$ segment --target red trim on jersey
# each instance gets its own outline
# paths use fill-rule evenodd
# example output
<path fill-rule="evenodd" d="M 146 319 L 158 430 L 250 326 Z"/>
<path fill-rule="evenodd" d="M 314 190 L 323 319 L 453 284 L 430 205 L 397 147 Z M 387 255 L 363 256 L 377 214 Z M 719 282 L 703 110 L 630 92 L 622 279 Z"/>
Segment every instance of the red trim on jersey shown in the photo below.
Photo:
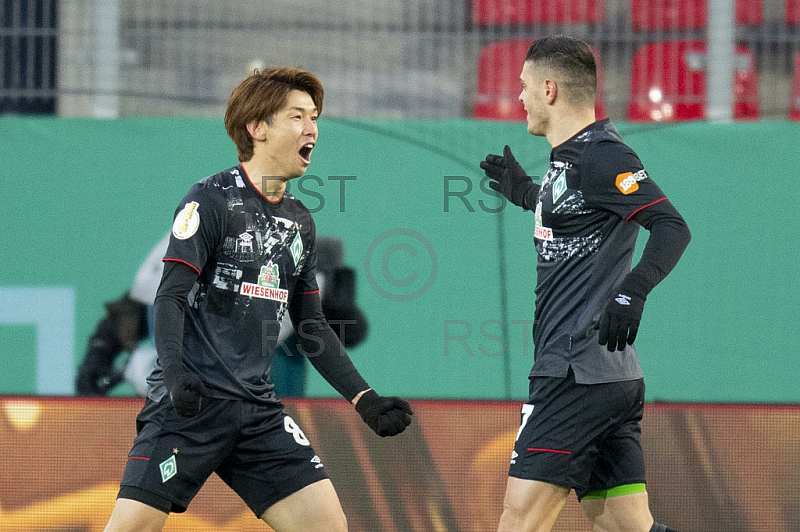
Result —
<path fill-rule="evenodd" d="M 661 202 L 668 199 L 667 197 L 664 197 L 660 199 L 641 207 L 636 210 L 632 213 L 626 218 L 626 222 L 630 221 L 637 213 L 651 206 Z"/>
<path fill-rule="evenodd" d="M 190 267 L 197 272 L 198 275 L 201 275 L 201 271 L 198 268 L 191 264 L 185 261 L 179 259 L 165 258 L 161 260 L 163 261 L 161 262 L 168 262 L 166 261 L 182 263 Z"/>
<path fill-rule="evenodd" d="M 264 195 L 259 188 L 255 186 L 255 185 L 249 176 L 246 170 L 242 164 L 239 165 L 244 175 L 248 181 L 253 187 L 256 191 L 263 199 L 272 204 L 276 204 L 282 201 L 283 197 L 277 200 L 271 200 Z M 284 193 L 285 195 L 285 190 Z"/>
<path fill-rule="evenodd" d="M 147 457 L 131 456 L 130 455 L 129 459 L 143 460 L 148 461 L 151 459 Z"/>
<path fill-rule="evenodd" d="M 303 292 L 299 294 L 301 295 L 309 295 L 316 294 L 320 292 L 319 290 L 313 290 L 315 291 Z"/>
<path fill-rule="evenodd" d="M 536 452 L 548 452 L 560 454 L 570 455 L 573 453 L 570 451 L 558 450 L 543 448 L 527 448 L 527 451 Z"/>

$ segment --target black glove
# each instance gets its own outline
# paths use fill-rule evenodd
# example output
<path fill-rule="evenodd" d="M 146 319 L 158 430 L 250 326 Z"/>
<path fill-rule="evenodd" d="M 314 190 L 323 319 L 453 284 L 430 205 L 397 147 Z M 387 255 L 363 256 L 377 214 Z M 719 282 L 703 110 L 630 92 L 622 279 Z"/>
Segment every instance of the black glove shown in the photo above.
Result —
<path fill-rule="evenodd" d="M 491 154 L 487 155 L 485 160 L 480 163 L 480 167 L 485 171 L 486 176 L 490 179 L 489 186 L 494 190 L 499 192 L 515 205 L 532 210 L 538 194 L 539 185 L 535 184 L 515 159 L 508 145 L 506 145 L 502 156 Z"/>
<path fill-rule="evenodd" d="M 360 414 L 365 423 L 377 434 L 382 437 L 389 436 L 394 436 L 404 431 L 411 422 L 413 413 L 408 403 L 397 397 L 386 397 L 378 395 L 375 391 L 369 390 L 361 396 L 355 406 L 356 411 Z"/>
<path fill-rule="evenodd" d="M 624 349 L 626 344 L 633 344 L 637 334 L 646 298 L 644 295 L 637 295 L 632 291 L 622 288 L 607 304 L 601 316 L 597 327 L 599 331 L 599 343 L 607 346 L 608 351 L 612 352 Z"/>
<path fill-rule="evenodd" d="M 163 368 L 163 373 L 164 385 L 168 391 L 173 405 L 179 414 L 183 416 L 191 416 L 196 415 L 200 411 L 202 400 L 202 396 L 206 394 L 206 389 L 204 385 L 196 375 L 186 372 L 181 367 L 172 366 Z"/>

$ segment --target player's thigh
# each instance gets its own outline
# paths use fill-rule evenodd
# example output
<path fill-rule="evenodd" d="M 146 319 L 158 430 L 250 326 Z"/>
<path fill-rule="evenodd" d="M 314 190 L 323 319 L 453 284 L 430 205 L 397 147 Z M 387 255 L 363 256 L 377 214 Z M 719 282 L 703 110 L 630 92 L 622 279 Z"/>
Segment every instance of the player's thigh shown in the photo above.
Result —
<path fill-rule="evenodd" d="M 653 523 L 653 519 L 649 507 L 647 492 L 641 492 L 632 494 L 594 499 L 584 498 L 581 502 L 582 507 L 592 525 L 595 532 L 644 532 L 649 531 Z"/>
<path fill-rule="evenodd" d="M 522 407 L 521 422 L 510 461 L 509 476 L 522 479 L 535 480 L 555 485 L 578 489 L 587 488 L 601 447 L 615 414 L 604 405 L 604 386 L 576 384 L 571 369 L 566 378 L 546 377 L 536 377 L 531 380 L 529 401 Z"/>
<path fill-rule="evenodd" d="M 168 397 L 164 397 L 159 403 L 147 399 L 137 419 L 137 434 L 127 461 L 120 485 L 119 498 L 139 501 L 162 511 L 179 512 L 185 511 L 191 501 L 214 470 L 225 458 L 234 442 L 242 402 L 208 397 L 204 397 L 202 408 L 197 415 L 188 417 L 182 416 L 176 411 Z"/>
<path fill-rule="evenodd" d="M 216 471 L 219 477 L 234 490 L 258 517 L 274 505 L 306 487 L 328 478 L 323 462 L 315 452 L 308 438 L 294 420 L 283 412 L 283 405 L 266 405 L 244 404 L 243 427 L 236 444 L 229 455 Z"/>
<path fill-rule="evenodd" d="M 338 497 L 333 485 L 329 479 L 324 479 L 307 486 L 270 506 L 262 515 L 262 519 L 277 532 L 342 532 L 347 530 L 347 522 Z"/>
<path fill-rule="evenodd" d="M 141 502 L 129 499 L 119 498 L 116 502 L 111 516 L 104 532 L 153 532 L 162 530 L 168 514 Z"/>
<path fill-rule="evenodd" d="M 543 532 L 551 529 L 561 510 L 571 489 L 540 481 L 509 477 L 503 507 L 503 513 L 501 517 L 499 529 L 500 532 Z"/>
<path fill-rule="evenodd" d="M 641 422 L 643 410 L 644 390 L 641 381 L 611 383 L 616 392 L 608 397 L 609 403 L 626 397 L 627 408 L 619 409 L 614 417 L 616 421 L 609 427 L 609 431 L 599 445 L 597 457 L 588 485 L 575 490 L 579 501 L 599 499 L 614 499 L 621 496 L 645 493 L 645 468 L 644 455 L 641 443 Z"/>

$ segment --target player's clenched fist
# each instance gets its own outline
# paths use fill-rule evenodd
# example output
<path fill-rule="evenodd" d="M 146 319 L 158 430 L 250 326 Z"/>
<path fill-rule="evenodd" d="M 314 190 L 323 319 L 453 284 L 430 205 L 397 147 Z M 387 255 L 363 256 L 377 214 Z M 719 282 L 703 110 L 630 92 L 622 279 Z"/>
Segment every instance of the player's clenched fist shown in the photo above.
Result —
<path fill-rule="evenodd" d="M 184 371 L 182 369 L 171 367 L 165 367 L 163 372 L 164 378 L 164 384 L 168 391 L 173 405 L 181 416 L 193 416 L 199 413 L 202 402 L 202 398 L 206 393 L 206 389 L 204 385 L 197 376 Z"/>
<path fill-rule="evenodd" d="M 411 422 L 413 412 L 407 402 L 397 397 L 382 397 L 373 390 L 369 390 L 360 397 L 355 406 L 356 411 L 360 414 L 365 423 L 377 434 L 382 437 L 389 436 L 394 436 L 404 431 Z"/>

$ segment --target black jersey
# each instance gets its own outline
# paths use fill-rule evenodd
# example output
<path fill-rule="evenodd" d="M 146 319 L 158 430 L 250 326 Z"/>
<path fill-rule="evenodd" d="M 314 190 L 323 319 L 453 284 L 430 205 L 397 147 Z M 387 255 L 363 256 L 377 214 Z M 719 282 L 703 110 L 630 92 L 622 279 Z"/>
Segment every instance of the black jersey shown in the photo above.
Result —
<path fill-rule="evenodd" d="M 572 365 L 577 383 L 588 384 L 642 378 L 642 373 L 634 346 L 627 345 L 624 350 L 610 353 L 598 341 L 598 333 L 594 326 L 615 288 L 630 270 L 639 225 L 630 221 L 635 213 L 666 198 L 644 169 L 638 157 L 625 143 L 607 118 L 591 124 L 552 150 L 549 168 L 542 181 L 535 209 L 535 243 L 538 256 L 534 327 L 535 361 L 531 375 L 565 377 Z"/>
<path fill-rule="evenodd" d="M 279 334 L 281 320 L 294 294 L 306 294 L 318 291 L 315 275 L 315 225 L 309 212 L 299 200 L 287 193 L 277 202 L 270 202 L 256 189 L 240 165 L 202 180 L 192 187 L 177 209 L 169 245 L 164 260 L 183 262 L 196 270 L 200 275 L 188 296 L 185 311 L 183 342 L 183 364 L 205 383 L 210 396 L 262 402 L 277 402 L 269 376 L 269 370 Z M 159 367 L 151 377 L 150 397 L 157 400 L 164 394 Z"/>

